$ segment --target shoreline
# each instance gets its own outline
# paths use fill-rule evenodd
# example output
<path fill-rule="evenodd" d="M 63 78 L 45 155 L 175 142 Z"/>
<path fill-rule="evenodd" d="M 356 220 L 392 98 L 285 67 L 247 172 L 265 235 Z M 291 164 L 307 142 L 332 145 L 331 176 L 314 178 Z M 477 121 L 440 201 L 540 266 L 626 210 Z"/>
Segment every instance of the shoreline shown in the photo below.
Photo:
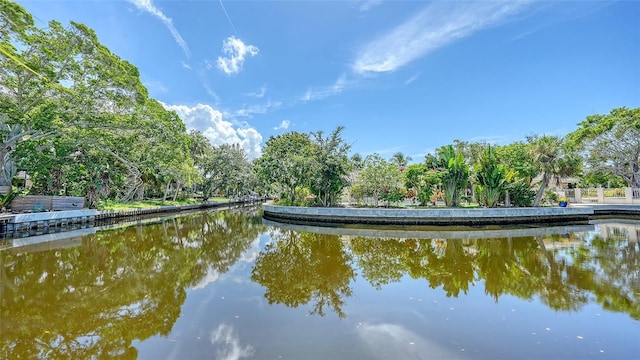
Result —
<path fill-rule="evenodd" d="M 362 225 L 435 226 L 475 226 L 498 225 L 529 225 L 552 224 L 587 224 L 590 220 L 612 216 L 640 217 L 640 206 L 616 205 L 604 206 L 585 205 L 566 207 L 489 208 L 473 208 L 469 209 L 459 208 L 400 209 L 368 208 L 334 208 L 282 206 L 270 204 L 262 204 L 263 214 L 264 219 L 282 223 L 329 226 L 334 225 Z"/>

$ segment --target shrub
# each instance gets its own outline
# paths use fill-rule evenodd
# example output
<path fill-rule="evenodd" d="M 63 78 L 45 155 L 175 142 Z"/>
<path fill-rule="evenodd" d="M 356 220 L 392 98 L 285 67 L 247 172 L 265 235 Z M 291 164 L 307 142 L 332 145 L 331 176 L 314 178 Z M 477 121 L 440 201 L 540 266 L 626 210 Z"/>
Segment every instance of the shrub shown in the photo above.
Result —
<path fill-rule="evenodd" d="M 511 204 L 518 207 L 527 207 L 532 206 L 535 198 L 536 192 L 530 188 L 531 186 L 523 182 L 517 182 L 519 183 L 510 184 L 508 188 L 510 199 Z"/>

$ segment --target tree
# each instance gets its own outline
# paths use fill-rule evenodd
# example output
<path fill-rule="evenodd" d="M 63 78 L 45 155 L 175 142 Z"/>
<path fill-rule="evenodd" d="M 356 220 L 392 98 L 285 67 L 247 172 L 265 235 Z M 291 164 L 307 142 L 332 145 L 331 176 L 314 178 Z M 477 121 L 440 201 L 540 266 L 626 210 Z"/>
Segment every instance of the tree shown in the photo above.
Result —
<path fill-rule="evenodd" d="M 406 188 L 414 190 L 419 202 L 419 206 L 425 206 L 430 202 L 437 185 L 441 184 L 441 173 L 435 170 L 429 168 L 424 164 L 409 164 L 403 173 L 405 177 L 404 183 Z"/>
<path fill-rule="evenodd" d="M 276 136 L 271 136 L 264 145 L 262 157 L 255 159 L 255 169 L 257 178 L 271 190 L 287 198 L 291 203 L 295 203 L 296 199 L 296 189 L 308 186 L 314 147 L 309 135 L 296 132 L 290 132 Z"/>
<path fill-rule="evenodd" d="M 568 136 L 570 145 L 584 152 L 589 168 L 592 172 L 608 172 L 622 177 L 629 187 L 640 188 L 640 108 L 630 109 L 623 107 L 611 110 L 609 114 L 588 116 L 585 121 L 578 124 L 579 128 Z"/>
<path fill-rule="evenodd" d="M 266 245 L 264 250 L 259 253 L 251 273 L 251 279 L 265 287 L 265 297 L 270 304 L 279 303 L 294 308 L 307 303 L 313 303 L 313 309 L 309 314 L 325 316 L 325 307 L 331 308 L 341 319 L 347 317 L 342 309 L 345 303 L 345 299 L 353 295 L 353 291 L 350 284 L 356 277 L 355 269 L 351 266 L 352 258 L 351 253 L 347 251 L 339 236 L 287 230 L 271 231 L 272 242 Z"/>
<path fill-rule="evenodd" d="M 515 178 L 521 180 L 527 184 L 531 184 L 531 181 L 538 175 L 539 171 L 534 162 L 532 151 L 530 149 L 532 144 L 518 141 L 507 145 L 499 146 L 494 146 L 493 150 L 499 163 L 504 167 L 515 171 Z"/>
<path fill-rule="evenodd" d="M 253 175 L 252 169 L 245 150 L 237 144 L 224 144 L 212 148 L 209 155 L 201 160 L 203 163 L 203 173 L 204 175 L 203 194 L 205 198 L 216 196 L 218 193 L 223 192 L 228 196 L 239 196 L 248 194 L 251 190 Z"/>
<path fill-rule="evenodd" d="M 442 173 L 442 183 L 445 195 L 445 202 L 447 206 L 458 206 L 460 193 L 463 188 L 467 185 L 469 178 L 469 167 L 466 163 L 462 154 L 455 151 L 453 145 L 447 145 L 438 149 L 435 156 L 426 156 L 427 165 L 436 170 Z"/>
<path fill-rule="evenodd" d="M 509 179 L 514 176 L 514 171 L 509 171 L 499 163 L 494 152 L 489 145 L 485 150 L 480 158 L 478 163 L 475 168 L 475 178 L 477 183 L 476 188 L 476 197 L 479 199 L 478 202 L 490 207 L 496 206 L 501 196 L 507 188 Z"/>
<path fill-rule="evenodd" d="M 407 166 L 408 162 L 412 160 L 413 159 L 409 156 L 405 156 L 402 152 L 397 152 L 392 156 L 391 161 L 392 163 L 396 164 L 399 168 L 403 169 Z"/>
<path fill-rule="evenodd" d="M 149 114 L 158 112 L 150 109 L 160 107 L 149 102 L 146 90 L 140 81 L 137 68 L 113 54 L 99 42 L 94 32 L 84 25 L 72 22 L 67 28 L 55 21 L 50 22 L 47 29 L 42 30 L 35 27 L 31 18 L 19 5 L 2 1 L 2 21 L 12 25 L 3 28 L 0 40 L 0 109 L 3 131 L 0 135 L 0 147 L 5 151 L 0 158 L 0 167 L 3 171 L 2 182 L 10 182 L 14 164 L 29 169 L 36 184 L 35 190 L 57 194 L 71 191 L 92 194 L 109 193 L 101 188 L 103 182 L 119 178 L 124 179 L 122 185 L 139 178 L 135 160 L 128 160 L 123 156 L 142 148 L 139 144 L 141 128 L 155 122 L 139 121 L 141 112 Z M 184 168 L 189 162 L 187 158 L 173 159 Z M 79 166 L 71 166 L 75 162 Z"/>
<path fill-rule="evenodd" d="M 350 145 L 346 144 L 342 138 L 341 133 L 344 127 L 337 127 L 329 136 L 325 138 L 322 131 L 312 133 L 313 139 L 313 151 L 312 164 L 310 176 L 310 190 L 316 197 L 316 203 L 325 206 L 334 206 L 336 205 L 343 190 L 349 183 L 347 176 L 349 172 L 350 165 L 348 155 Z"/>
<path fill-rule="evenodd" d="M 383 191 L 388 191 L 393 188 L 399 187 L 402 182 L 402 174 L 396 165 L 383 159 L 379 154 L 375 153 L 365 158 L 365 164 L 363 169 L 358 175 L 358 182 L 362 184 L 366 192 L 374 197 L 375 206 L 378 206 L 378 202 Z"/>
<path fill-rule="evenodd" d="M 536 166 L 539 172 L 542 176 L 537 194 L 533 205 L 538 206 L 546 188 L 552 179 L 559 181 L 561 177 L 574 175 L 580 171 L 581 165 L 581 160 L 578 156 L 565 146 L 564 139 L 556 136 L 550 136 L 546 135 L 542 136 L 534 135 L 526 137 L 531 146 L 530 150 Z"/>

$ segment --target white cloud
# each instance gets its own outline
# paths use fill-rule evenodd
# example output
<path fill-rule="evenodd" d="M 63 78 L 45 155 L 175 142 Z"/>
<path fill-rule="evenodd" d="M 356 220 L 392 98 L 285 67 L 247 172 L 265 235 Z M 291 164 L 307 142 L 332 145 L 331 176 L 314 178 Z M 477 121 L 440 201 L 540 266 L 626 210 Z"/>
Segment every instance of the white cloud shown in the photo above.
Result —
<path fill-rule="evenodd" d="M 151 94 L 164 94 L 168 92 L 168 90 L 166 86 L 161 82 L 156 80 L 150 80 L 146 81 L 142 81 Z"/>
<path fill-rule="evenodd" d="M 223 53 L 227 55 L 227 57 L 218 57 L 217 62 L 218 68 L 228 75 L 231 75 L 239 73 L 247 56 L 254 56 L 258 54 L 259 50 L 256 46 L 245 44 L 242 40 L 235 37 L 234 35 L 224 40 L 222 49 Z"/>
<path fill-rule="evenodd" d="M 162 21 L 171 33 L 174 39 L 181 48 L 187 57 L 190 57 L 191 53 L 186 43 L 182 37 L 173 24 L 172 19 L 166 16 L 162 11 L 155 7 L 152 0 L 127 0 L 134 5 L 139 9 L 147 12 L 153 15 Z"/>
<path fill-rule="evenodd" d="M 188 129 L 195 129 L 201 131 L 210 141 L 213 145 L 218 146 L 224 144 L 239 144 L 246 151 L 249 158 L 252 159 L 260 156 L 261 152 L 262 135 L 255 129 L 249 126 L 241 127 L 235 127 L 231 122 L 224 120 L 221 112 L 205 104 L 198 104 L 193 107 L 182 105 L 172 105 L 162 104 L 167 109 L 176 112 L 183 121 Z"/>
<path fill-rule="evenodd" d="M 439 1 L 432 3 L 416 15 L 387 33 L 364 45 L 360 50 L 352 66 L 353 70 L 360 74 L 392 72 L 429 53 L 458 39 L 468 36 L 483 29 L 500 24 L 522 11 L 531 2 L 527 1 L 506 1 L 481 1 L 473 2 Z"/>
<path fill-rule="evenodd" d="M 248 358 L 253 356 L 255 352 L 254 348 L 250 345 L 245 346 L 241 346 L 239 338 L 236 332 L 231 325 L 221 324 L 216 329 L 211 332 L 211 342 L 216 348 L 216 354 L 215 359 L 226 360 L 239 360 L 244 358 Z"/>
<path fill-rule="evenodd" d="M 405 81 L 404 86 L 408 85 L 415 81 L 420 77 L 420 73 L 417 73 L 412 76 L 412 77 Z"/>
<path fill-rule="evenodd" d="M 381 0 L 364 0 L 359 7 L 359 10 L 363 12 L 364 12 L 368 11 L 377 6 L 381 5 L 384 2 Z"/>
<path fill-rule="evenodd" d="M 274 126 L 274 130 L 287 129 L 289 127 L 290 123 L 290 121 L 288 120 L 282 120 L 281 124 L 279 126 L 275 127 Z"/>
<path fill-rule="evenodd" d="M 377 325 L 367 324 L 358 325 L 357 333 L 371 352 L 370 355 L 372 359 L 449 359 L 458 357 L 456 354 L 432 341 L 398 325 L 386 323 L 376 324 Z"/>
<path fill-rule="evenodd" d="M 207 273 L 203 279 L 201 279 L 199 283 L 195 285 L 192 289 L 195 290 L 206 288 L 206 286 L 218 280 L 220 276 L 220 275 L 217 270 L 211 268 L 207 268 Z"/>
<path fill-rule="evenodd" d="M 323 88 L 309 89 L 307 91 L 304 95 L 300 97 L 300 100 L 307 101 L 316 100 L 320 100 L 331 96 L 340 94 L 345 88 L 345 87 L 349 85 L 349 81 L 347 80 L 344 74 L 338 78 L 334 84 Z"/>
<path fill-rule="evenodd" d="M 282 102 L 278 101 L 273 102 L 269 100 L 267 103 L 243 107 L 243 108 L 238 110 L 233 113 L 233 116 L 244 117 L 251 118 L 255 114 L 264 114 L 268 112 L 272 109 L 277 109 L 282 106 Z"/>
<path fill-rule="evenodd" d="M 267 90 L 267 86 L 265 85 L 263 85 L 258 92 L 252 92 L 247 94 L 247 96 L 255 97 L 259 98 L 263 98 L 265 95 Z"/>
<path fill-rule="evenodd" d="M 183 61 L 181 61 L 181 64 L 183 68 L 191 70 L 189 69 L 193 69 L 192 68 L 190 65 Z"/>

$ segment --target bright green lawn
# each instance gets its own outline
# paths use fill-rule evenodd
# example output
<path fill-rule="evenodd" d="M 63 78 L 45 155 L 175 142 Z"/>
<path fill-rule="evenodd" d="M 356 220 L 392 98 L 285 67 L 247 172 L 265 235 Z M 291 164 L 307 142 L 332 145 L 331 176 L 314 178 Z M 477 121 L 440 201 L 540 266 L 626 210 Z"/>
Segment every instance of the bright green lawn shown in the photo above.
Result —
<path fill-rule="evenodd" d="M 179 205 L 198 204 L 202 201 L 198 199 L 182 199 L 184 200 L 170 201 L 153 200 L 130 202 L 123 203 L 110 200 L 101 200 L 99 204 L 98 208 L 102 210 L 125 210 L 130 209 L 151 208 L 155 207 Z M 229 201 L 229 198 L 217 197 L 209 199 L 210 202 L 222 202 Z"/>

